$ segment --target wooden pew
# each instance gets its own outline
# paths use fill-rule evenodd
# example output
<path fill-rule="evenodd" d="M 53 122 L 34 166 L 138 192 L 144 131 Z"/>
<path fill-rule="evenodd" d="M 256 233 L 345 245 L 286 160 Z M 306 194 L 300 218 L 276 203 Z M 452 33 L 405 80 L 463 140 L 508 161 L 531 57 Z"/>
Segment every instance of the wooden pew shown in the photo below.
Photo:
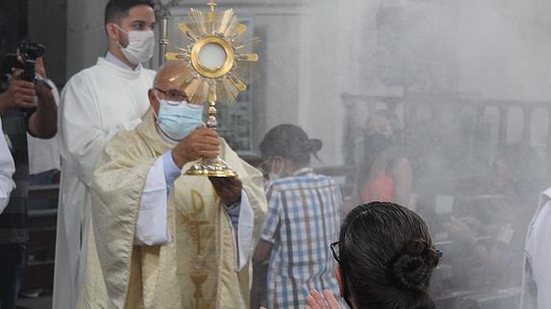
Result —
<path fill-rule="evenodd" d="M 27 223 L 29 239 L 27 244 L 28 260 L 25 276 L 21 290 L 44 289 L 52 290 L 53 286 L 53 281 L 55 252 L 57 209 L 51 209 L 29 210 Z M 31 186 L 29 186 L 29 201 L 35 199 L 48 199 L 50 204 L 54 203 L 57 205 L 59 184 Z"/>

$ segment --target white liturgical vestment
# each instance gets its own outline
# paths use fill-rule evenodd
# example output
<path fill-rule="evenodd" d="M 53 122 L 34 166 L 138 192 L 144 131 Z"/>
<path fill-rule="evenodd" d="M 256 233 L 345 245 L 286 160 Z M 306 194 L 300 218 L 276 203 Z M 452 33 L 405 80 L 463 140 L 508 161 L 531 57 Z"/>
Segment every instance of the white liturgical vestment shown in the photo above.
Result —
<path fill-rule="evenodd" d="M 266 209 L 266 199 L 264 191 L 262 174 L 239 158 L 222 139 L 220 147 L 220 155 L 236 172 L 243 185 L 241 204 L 231 209 L 225 208 L 207 177 L 189 176 L 180 174 L 166 182 L 167 176 L 160 158 L 175 146 L 164 141 L 156 128 L 152 113 L 147 113 L 142 123 L 133 131 L 120 132 L 108 142 L 96 166 L 91 194 L 93 223 L 100 263 L 95 272 L 104 273 L 105 291 L 95 288 L 96 282 L 85 280 L 77 308 L 247 308 L 250 288 L 250 260 L 255 244 L 254 235 L 259 235 Z M 148 217 L 154 211 L 156 219 L 151 223 L 159 226 L 158 233 L 153 229 L 138 231 L 140 216 Z M 238 220 L 234 223 L 232 209 L 239 209 Z M 143 243 L 151 241 L 152 245 L 136 244 L 137 237 Z M 188 162 L 181 170 L 187 170 L 193 162 Z M 152 236 L 149 240 L 145 235 Z"/>
<path fill-rule="evenodd" d="M 169 243 L 172 239 L 168 226 L 168 196 L 175 180 L 180 176 L 181 172 L 179 168 L 173 162 L 171 153 L 169 150 L 159 158 L 155 162 L 149 171 L 145 181 L 144 189 L 142 193 L 136 226 L 136 232 L 134 244 L 148 246 L 163 245 Z M 245 266 L 248 261 L 248 255 L 253 239 L 254 211 L 252 207 L 246 191 L 242 189 L 241 196 L 241 200 L 238 207 L 233 211 L 224 206 L 230 217 L 235 216 L 236 218 L 232 220 L 232 232 L 236 241 L 237 248 L 236 269 L 240 270 Z"/>
<path fill-rule="evenodd" d="M 91 263 L 99 263 L 95 254 L 87 255 L 87 249 L 95 251 L 93 235 L 89 230 L 91 224 L 90 205 L 90 188 L 92 175 L 96 162 L 106 143 L 120 130 L 130 130 L 140 123 L 140 119 L 149 106 L 147 91 L 151 88 L 155 73 L 140 66 L 134 71 L 126 69 L 103 58 L 99 58 L 96 65 L 82 71 L 71 78 L 63 90 L 60 105 L 59 127 L 62 161 L 62 168 L 57 229 L 56 254 L 56 265 L 54 281 L 53 308 L 58 309 L 75 308 L 86 262 L 84 257 L 89 256 Z M 102 273 L 87 274 L 86 281 L 90 280 L 103 284 Z"/>

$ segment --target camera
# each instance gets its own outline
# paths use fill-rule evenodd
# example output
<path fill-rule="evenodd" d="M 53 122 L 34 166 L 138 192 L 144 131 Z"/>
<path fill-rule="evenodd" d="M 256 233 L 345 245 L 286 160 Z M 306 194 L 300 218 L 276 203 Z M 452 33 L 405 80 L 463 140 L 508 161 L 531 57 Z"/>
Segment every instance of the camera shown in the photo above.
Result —
<path fill-rule="evenodd" d="M 21 77 L 24 80 L 31 82 L 35 81 L 35 69 L 36 59 L 42 56 L 45 52 L 44 46 L 38 43 L 31 41 L 23 41 L 19 46 L 19 54 L 12 54 L 8 54 L 3 58 L 2 63 L 0 70 L 0 74 L 4 75 L 11 74 L 11 69 L 15 67 L 23 70 Z M 21 62 L 17 60 L 18 55 L 21 57 Z"/>
<path fill-rule="evenodd" d="M 23 41 L 19 47 L 19 52 L 23 61 L 22 70 L 23 68 L 22 79 L 33 82 L 35 78 L 35 69 L 36 59 L 42 56 L 45 52 L 45 48 L 41 44 L 31 41 Z"/>

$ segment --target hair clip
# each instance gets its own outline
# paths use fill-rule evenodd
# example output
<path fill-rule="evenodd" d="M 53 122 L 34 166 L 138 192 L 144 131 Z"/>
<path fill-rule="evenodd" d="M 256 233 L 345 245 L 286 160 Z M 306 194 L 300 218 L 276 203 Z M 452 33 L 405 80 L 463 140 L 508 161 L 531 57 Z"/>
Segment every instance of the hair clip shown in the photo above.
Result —
<path fill-rule="evenodd" d="M 435 250 L 437 257 L 441 258 L 444 254 L 444 252 L 438 249 Z"/>

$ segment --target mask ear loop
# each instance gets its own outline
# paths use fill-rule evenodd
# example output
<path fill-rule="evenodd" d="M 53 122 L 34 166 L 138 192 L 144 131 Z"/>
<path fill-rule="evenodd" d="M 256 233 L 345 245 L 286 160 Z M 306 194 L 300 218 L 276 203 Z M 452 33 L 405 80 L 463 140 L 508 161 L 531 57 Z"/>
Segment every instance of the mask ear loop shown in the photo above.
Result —
<path fill-rule="evenodd" d="M 268 172 L 270 173 L 274 173 L 275 175 L 274 168 L 275 161 L 272 159 L 271 161 L 271 165 Z"/>
<path fill-rule="evenodd" d="M 128 36 L 128 32 L 124 30 L 119 26 L 117 24 L 113 23 L 112 25 L 115 27 L 117 36 L 116 41 L 115 41 L 117 45 L 120 49 L 124 49 L 126 47 L 124 47 L 120 44 L 119 35 L 120 37 L 119 31 L 122 32 Z"/>
<path fill-rule="evenodd" d="M 179 140 L 174 139 L 167 134 L 161 127 L 159 123 L 159 118 L 156 112 L 155 112 L 153 108 L 152 111 L 155 117 L 156 128 L 158 132 L 159 132 L 165 137 L 172 142 L 179 142 Z"/>
<path fill-rule="evenodd" d="M 159 97 L 158 98 L 157 90 L 153 88 L 152 90 L 154 93 L 155 97 L 158 101 L 159 105 L 159 110 L 160 108 L 160 103 L 161 101 Z M 154 115 L 156 122 L 157 122 L 159 117 L 158 116 L 157 111 L 156 113 L 155 109 L 151 108 L 152 111 Z"/>
<path fill-rule="evenodd" d="M 274 159 L 277 158 L 277 160 L 281 160 L 281 167 L 279 171 L 277 172 L 274 171 L 274 167 L 275 161 L 276 160 L 272 161 L 272 168 L 271 166 L 272 173 L 276 174 L 277 175 L 281 175 L 284 169 L 284 162 L 282 157 L 276 156 L 278 157 L 274 157 Z"/>
<path fill-rule="evenodd" d="M 158 118 L 159 118 L 157 113 L 152 107 L 152 111 L 156 122 L 158 122 Z"/>
<path fill-rule="evenodd" d="M 165 137 L 172 141 L 177 141 L 173 139 L 165 132 L 164 131 L 159 124 L 159 117 L 157 113 L 152 107 L 151 111 L 152 110 L 155 120 L 157 130 Z M 161 101 L 159 98 L 156 89 L 154 89 L 153 88 L 154 94 L 159 103 L 159 110 L 160 108 Z"/>

